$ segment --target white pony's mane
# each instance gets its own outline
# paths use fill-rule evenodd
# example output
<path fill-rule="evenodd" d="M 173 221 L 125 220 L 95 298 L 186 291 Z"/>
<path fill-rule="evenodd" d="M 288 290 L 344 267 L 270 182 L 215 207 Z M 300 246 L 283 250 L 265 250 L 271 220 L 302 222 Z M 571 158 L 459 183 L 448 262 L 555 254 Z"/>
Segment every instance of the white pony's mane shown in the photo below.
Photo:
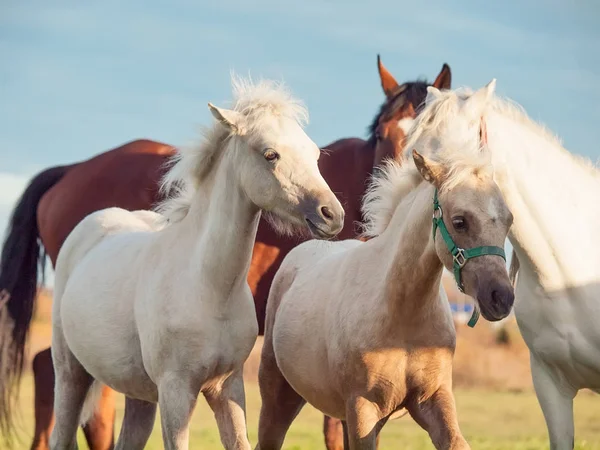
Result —
<path fill-rule="evenodd" d="M 188 213 L 192 199 L 202 183 L 213 167 L 221 148 L 229 143 L 230 131 L 216 120 L 211 127 L 201 127 L 201 142 L 179 148 L 177 152 L 167 163 L 170 168 L 163 178 L 161 184 L 161 192 L 169 196 L 154 209 L 165 217 L 169 223 L 181 221 Z M 244 79 L 232 74 L 233 105 L 231 109 L 244 115 L 246 119 L 246 133 L 250 134 L 261 129 L 272 115 L 291 119 L 303 126 L 308 122 L 308 111 L 302 102 L 292 96 L 284 84 L 270 80 L 260 80 L 257 84 L 248 79 Z"/>
<path fill-rule="evenodd" d="M 406 197 L 424 180 L 419 173 L 412 157 L 402 163 L 392 159 L 387 159 L 379 173 L 373 177 L 363 199 L 362 209 L 365 220 L 363 227 L 363 237 L 374 237 L 380 235 L 389 225 L 396 210 Z M 445 168 L 446 176 L 440 189 L 444 190 L 451 189 L 462 182 L 468 177 L 478 174 L 491 172 L 491 161 L 489 152 L 482 152 L 478 147 L 466 150 L 464 148 L 456 149 L 448 148 L 442 149 L 436 154 L 427 157 L 432 161 L 439 163 Z"/>
<path fill-rule="evenodd" d="M 438 131 L 444 122 L 455 115 L 459 101 L 465 101 L 475 93 L 472 89 L 464 87 L 453 90 L 441 90 L 432 98 L 428 97 L 427 102 L 416 118 L 406 138 L 406 148 L 413 148 L 416 142 L 424 135 L 428 134 L 439 135 Z M 549 129 L 529 117 L 522 106 L 513 100 L 493 94 L 486 106 L 486 110 L 499 114 L 525 127 L 544 138 L 552 145 L 561 151 L 567 153 L 573 160 L 584 168 L 591 171 L 598 177 L 598 169 L 592 161 L 579 155 L 568 152 L 563 146 L 561 139 Z M 469 141 L 468 137 L 462 141 Z"/>

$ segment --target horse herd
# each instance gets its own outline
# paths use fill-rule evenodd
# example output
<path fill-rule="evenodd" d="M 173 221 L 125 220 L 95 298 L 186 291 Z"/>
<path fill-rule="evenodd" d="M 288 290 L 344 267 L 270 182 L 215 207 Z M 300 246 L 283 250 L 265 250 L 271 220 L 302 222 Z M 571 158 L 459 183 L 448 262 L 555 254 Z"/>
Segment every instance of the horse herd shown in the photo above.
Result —
<path fill-rule="evenodd" d="M 600 213 L 595 197 L 600 188 L 599 171 L 587 161 L 565 151 L 558 139 L 527 117 L 522 109 L 495 94 L 495 80 L 477 90 L 451 88 L 451 72 L 446 63 L 432 85 L 422 81 L 399 84 L 377 59 L 385 101 L 369 129 L 369 140 L 341 139 L 320 150 L 302 129 L 309 114 L 282 84 L 233 78 L 233 106 L 229 110 L 208 103 L 215 122 L 203 132 L 203 142 L 178 150 L 157 142 L 137 141 L 77 164 L 47 169 L 32 180 L 15 208 L 2 253 L 0 283 L 5 298 L 0 304 L 0 428 L 11 443 L 12 417 L 39 277 L 47 254 L 55 267 L 52 348 L 38 354 L 33 363 L 36 387 L 36 430 L 32 449 L 76 449 L 75 433 L 82 422 L 91 449 L 113 448 L 115 390 L 126 395 L 125 414 L 116 449 L 142 449 L 148 441 L 159 404 L 164 446 L 168 449 L 188 449 L 189 419 L 201 392 L 215 414 L 223 447 L 248 450 L 242 367 L 260 333 L 265 336 L 259 371 L 261 405 L 257 449 L 280 449 L 293 420 L 306 402 L 325 413 L 324 431 L 327 448 L 376 449 L 380 430 L 389 419 L 408 413 L 428 432 L 436 449 L 470 449 L 460 430 L 452 390 L 452 361 L 456 339 L 451 310 L 440 281 L 444 267 L 453 273 L 459 289 L 476 300 L 476 313 L 493 322 L 501 319 L 514 308 L 519 328 L 530 350 L 533 382 L 548 428 L 551 449 L 574 448 L 573 399 L 580 388 L 600 391 L 600 336 L 595 319 L 599 317 L 600 239 L 595 232 Z M 510 277 L 507 272 L 503 247 L 508 236 L 514 248 Z"/>

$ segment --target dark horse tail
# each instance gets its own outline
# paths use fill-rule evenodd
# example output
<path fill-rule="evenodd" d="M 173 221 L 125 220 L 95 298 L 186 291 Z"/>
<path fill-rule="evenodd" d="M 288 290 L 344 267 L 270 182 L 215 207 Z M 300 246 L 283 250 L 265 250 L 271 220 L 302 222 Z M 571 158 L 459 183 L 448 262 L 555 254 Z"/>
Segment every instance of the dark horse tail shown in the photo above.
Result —
<path fill-rule="evenodd" d="M 61 166 L 47 169 L 34 177 L 20 198 L 13 212 L 6 232 L 6 236 L 0 260 L 0 433 L 7 438 L 11 435 L 13 422 L 11 414 L 18 392 L 17 388 L 23 371 L 25 345 L 33 312 L 34 303 L 37 293 L 38 277 L 43 283 L 46 254 L 41 244 L 37 223 L 37 207 L 42 196 L 64 176 L 70 166 Z"/>

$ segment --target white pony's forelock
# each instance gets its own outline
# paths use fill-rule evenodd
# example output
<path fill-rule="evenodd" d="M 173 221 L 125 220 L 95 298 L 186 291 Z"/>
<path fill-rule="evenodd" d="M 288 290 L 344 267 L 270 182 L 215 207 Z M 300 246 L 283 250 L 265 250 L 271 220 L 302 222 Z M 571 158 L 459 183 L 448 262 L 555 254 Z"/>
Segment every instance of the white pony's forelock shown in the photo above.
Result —
<path fill-rule="evenodd" d="M 185 146 L 179 147 L 176 153 L 167 163 L 168 171 L 161 181 L 160 191 L 167 198 L 154 209 L 165 216 L 166 220 L 171 223 L 180 221 L 187 215 L 194 195 L 203 180 L 211 170 L 220 148 L 227 144 L 227 140 L 230 136 L 230 131 L 219 123 L 215 121 L 211 127 L 201 127 L 201 141 Z M 309 119 L 308 110 L 300 100 L 294 98 L 283 82 L 268 80 L 261 80 L 255 83 L 249 78 L 244 78 L 232 73 L 231 78 L 233 97 L 233 110 L 244 115 L 249 132 L 262 126 L 272 116 L 285 117 L 298 122 L 300 126 L 306 125 Z M 273 220 L 278 229 L 287 234 L 295 232 L 290 226 L 282 227 L 281 221 Z"/>

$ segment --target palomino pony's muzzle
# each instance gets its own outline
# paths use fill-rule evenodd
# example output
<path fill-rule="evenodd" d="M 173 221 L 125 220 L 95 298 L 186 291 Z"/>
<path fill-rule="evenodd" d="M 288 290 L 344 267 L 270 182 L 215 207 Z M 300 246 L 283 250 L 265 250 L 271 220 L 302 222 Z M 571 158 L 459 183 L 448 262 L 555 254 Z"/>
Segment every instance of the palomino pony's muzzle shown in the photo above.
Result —
<path fill-rule="evenodd" d="M 450 234 L 443 220 L 443 211 L 438 199 L 438 191 L 436 187 L 434 192 L 433 205 L 434 209 L 433 216 L 433 239 L 435 243 L 436 231 L 439 229 L 445 243 L 453 258 L 453 273 L 459 290 L 464 293 L 464 288 L 461 277 L 461 273 L 462 269 L 470 259 L 488 255 L 498 256 L 506 260 L 504 249 L 496 246 L 484 246 L 468 249 L 463 249 L 457 246 Z M 479 316 L 479 311 L 476 306 L 468 323 L 468 327 L 474 327 L 478 320 Z M 486 319 L 488 318 L 486 309 Z"/>

